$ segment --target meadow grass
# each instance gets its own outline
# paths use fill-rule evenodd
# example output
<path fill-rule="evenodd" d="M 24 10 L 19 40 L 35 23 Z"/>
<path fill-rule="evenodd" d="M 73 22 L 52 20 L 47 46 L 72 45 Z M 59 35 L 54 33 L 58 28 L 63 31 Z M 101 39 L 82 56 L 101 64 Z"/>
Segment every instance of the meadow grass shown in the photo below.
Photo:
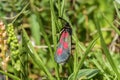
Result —
<path fill-rule="evenodd" d="M 101 1 L 96 1 L 95 3 L 95 0 L 89 1 L 84 1 L 74 0 L 70 2 L 69 0 L 48 0 L 40 1 L 38 0 L 34 1 L 31 0 L 27 2 L 23 1 L 24 2 L 22 5 L 22 0 L 17 2 L 13 1 L 13 2 L 5 0 L 6 3 L 11 3 L 6 5 L 10 6 L 16 4 L 15 6 L 3 8 L 2 4 L 5 4 L 5 3 L 1 1 L 0 5 L 3 10 L 0 14 L 0 18 L 8 25 L 10 23 L 14 25 L 15 32 L 16 32 L 15 36 L 20 36 L 19 46 L 18 51 L 19 49 L 19 54 L 14 55 L 10 52 L 12 47 L 8 48 L 8 52 L 5 52 L 6 56 L 10 56 L 9 62 L 5 63 L 5 59 L 1 57 L 0 58 L 0 74 L 2 74 L 6 76 L 6 80 L 10 79 L 15 80 L 36 80 L 40 79 L 45 80 L 80 80 L 84 79 L 95 80 L 120 80 L 120 70 L 119 72 L 120 61 L 119 63 L 120 57 L 119 52 L 113 52 L 109 49 L 109 45 L 111 44 L 115 34 L 119 34 L 117 35 L 120 36 L 120 31 L 117 26 L 113 24 L 114 18 L 113 19 L 114 15 L 119 19 L 119 3 L 116 2 L 111 0 Z M 75 47 L 74 48 L 71 52 L 69 59 L 64 63 L 66 64 L 59 64 L 55 62 L 54 57 L 57 47 L 57 46 L 60 36 L 61 29 L 62 29 L 66 22 L 63 21 L 58 18 L 61 17 L 67 21 L 72 29 L 72 42 L 70 42 L 76 44 L 71 46 Z M 9 12 L 12 16 L 11 10 L 14 14 L 16 11 L 17 15 L 13 17 L 13 19 L 8 20 L 10 19 L 5 18 L 6 16 L 4 13 L 8 14 Z M 6 65 L 1 64 L 4 62 L 7 66 L 6 70 L 2 68 Z M 119 21 L 120 20 L 116 20 L 116 21 L 119 26 Z M 120 42 L 116 44 L 119 46 Z M 95 33 L 91 35 L 90 36 L 91 33 Z M 116 14 L 113 13 L 116 12 Z M 102 30 L 105 29 L 105 31 Z"/>

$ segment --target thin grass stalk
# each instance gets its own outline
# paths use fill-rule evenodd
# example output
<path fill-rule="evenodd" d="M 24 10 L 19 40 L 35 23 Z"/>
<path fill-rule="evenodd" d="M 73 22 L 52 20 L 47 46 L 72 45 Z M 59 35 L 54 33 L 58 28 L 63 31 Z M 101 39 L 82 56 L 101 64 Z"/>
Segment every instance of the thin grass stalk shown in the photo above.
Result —
<path fill-rule="evenodd" d="M 53 5 L 54 7 L 53 2 L 54 1 L 50 0 L 50 4 L 51 14 L 51 19 L 52 23 L 51 21 L 52 25 L 52 31 L 53 41 L 54 47 L 55 45 L 54 52 L 56 49 L 57 42 L 56 39 L 57 41 L 56 36 L 56 28 L 55 21 L 57 24 L 56 19 L 54 8 Z M 54 55 L 52 55 L 53 59 L 54 64 L 53 62 L 54 66 L 55 64 L 55 69 L 57 80 L 60 80 L 59 75 L 59 70 L 57 66 L 57 62 L 56 64 L 54 60 Z"/>

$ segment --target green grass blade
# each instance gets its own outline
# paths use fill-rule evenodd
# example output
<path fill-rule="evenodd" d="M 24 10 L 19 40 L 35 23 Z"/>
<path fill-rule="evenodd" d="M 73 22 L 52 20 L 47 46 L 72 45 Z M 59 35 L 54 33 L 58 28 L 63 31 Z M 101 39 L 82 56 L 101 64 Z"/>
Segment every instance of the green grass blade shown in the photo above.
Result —
<path fill-rule="evenodd" d="M 95 22 L 99 35 L 100 35 L 100 39 L 101 45 L 105 54 L 107 59 L 109 62 L 109 63 L 111 66 L 113 70 L 116 74 L 118 78 L 118 80 L 120 80 L 120 73 L 118 71 L 117 67 L 114 62 L 110 53 L 107 47 L 103 38 L 102 34 L 99 23 L 95 18 Z"/>
<path fill-rule="evenodd" d="M 7 75 L 9 77 L 14 80 L 22 80 L 20 78 L 16 77 L 16 76 L 9 73 L 3 72 L 5 71 L 0 70 L 0 73 Z"/>
<path fill-rule="evenodd" d="M 117 27 L 112 24 L 107 18 L 104 14 L 102 14 L 104 19 L 108 22 L 115 31 L 120 35 L 120 32 L 117 28 Z"/>
<path fill-rule="evenodd" d="M 118 9 L 119 9 L 117 6 L 116 2 L 114 1 L 113 3 L 116 11 L 119 18 L 120 20 L 120 14 Z"/>
<path fill-rule="evenodd" d="M 51 13 L 51 17 L 52 29 L 52 33 L 53 37 L 52 35 L 53 39 L 53 42 L 56 47 L 57 42 L 56 39 L 56 25 L 55 24 L 56 20 L 54 19 L 56 19 L 54 10 L 53 6 L 53 2 L 54 1 L 50 0 L 50 5 Z"/>
<path fill-rule="evenodd" d="M 32 14 L 29 19 L 30 27 L 32 34 L 33 39 L 34 38 L 36 44 L 39 45 L 40 45 L 40 33 L 39 35 L 40 31 L 39 23 L 37 21 L 37 15 L 33 14 Z"/>
<path fill-rule="evenodd" d="M 89 45 L 84 54 L 84 55 L 80 61 L 80 63 L 78 63 L 78 67 L 77 68 L 75 72 L 74 70 L 74 73 L 73 80 L 76 80 L 79 69 L 82 67 L 83 63 L 85 60 L 85 59 L 92 48 L 94 47 L 95 43 L 99 37 L 96 37 Z"/>
<path fill-rule="evenodd" d="M 99 64 L 101 63 L 97 63 L 99 62 L 95 59 L 92 60 L 92 61 L 103 74 L 106 78 L 107 80 L 111 80 L 107 75 L 104 70 L 102 65 Z M 100 56 L 99 55 L 99 57 L 100 57 Z"/>
<path fill-rule="evenodd" d="M 79 70 L 77 75 L 77 79 L 89 79 L 93 77 L 101 71 L 98 69 L 81 69 L 83 70 Z M 72 78 L 73 74 L 72 73 L 68 79 L 69 80 L 74 80 Z"/>
<path fill-rule="evenodd" d="M 64 7 L 65 3 L 65 0 L 62 0 L 61 6 L 61 10 L 60 13 L 61 11 L 60 16 L 63 16 L 64 10 L 65 5 Z"/>
<path fill-rule="evenodd" d="M 54 80 L 54 79 L 51 74 L 43 63 L 43 62 L 40 58 L 39 56 L 34 49 L 30 41 L 28 36 L 27 35 L 27 34 L 24 29 L 22 29 L 23 33 L 23 41 L 25 45 L 24 45 L 28 53 L 31 57 L 34 62 L 35 62 L 37 66 L 43 69 L 43 70 L 47 75 L 50 80 Z"/>
<path fill-rule="evenodd" d="M 42 22 L 40 19 L 40 24 L 41 28 L 40 26 L 41 32 L 44 36 L 43 36 L 47 45 L 48 45 L 48 50 L 49 48 L 51 58 L 54 66 L 55 67 L 55 71 L 56 71 L 59 70 L 57 68 L 57 64 L 54 60 L 54 54 L 52 49 L 51 46 L 50 42 L 46 33 L 45 32 L 44 27 L 43 29 L 42 25 L 43 27 Z M 59 79 L 59 77 L 56 78 Z M 57 74 L 56 75 L 57 77 Z M 56 69 L 57 69 L 57 70 L 56 70 Z"/>

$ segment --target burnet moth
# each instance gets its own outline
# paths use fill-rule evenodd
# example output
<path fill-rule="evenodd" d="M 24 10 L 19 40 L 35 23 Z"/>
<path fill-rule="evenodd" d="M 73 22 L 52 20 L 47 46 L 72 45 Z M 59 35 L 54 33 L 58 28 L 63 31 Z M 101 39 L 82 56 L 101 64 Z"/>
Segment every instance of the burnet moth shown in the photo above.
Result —
<path fill-rule="evenodd" d="M 62 29 L 61 31 L 60 38 L 58 43 L 57 48 L 55 55 L 55 57 L 54 57 L 56 62 L 59 63 L 65 63 L 65 62 L 69 57 L 71 53 L 71 40 L 72 36 L 71 38 L 72 34 L 72 30 L 68 22 L 64 19 L 60 17 L 60 19 L 64 20 L 66 23 Z"/>

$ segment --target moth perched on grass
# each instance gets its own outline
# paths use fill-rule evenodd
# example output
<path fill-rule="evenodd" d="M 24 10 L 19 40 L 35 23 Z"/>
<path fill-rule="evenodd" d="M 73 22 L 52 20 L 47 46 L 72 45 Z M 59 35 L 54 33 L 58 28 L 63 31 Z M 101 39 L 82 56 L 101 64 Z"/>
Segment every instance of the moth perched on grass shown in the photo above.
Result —
<path fill-rule="evenodd" d="M 72 36 L 71 38 L 72 34 L 72 30 L 68 22 L 62 18 L 59 18 L 65 21 L 66 23 L 64 27 L 62 28 L 61 32 L 60 37 L 57 48 L 55 55 L 55 61 L 58 63 L 64 63 L 69 57 L 71 53 L 71 40 Z"/>

